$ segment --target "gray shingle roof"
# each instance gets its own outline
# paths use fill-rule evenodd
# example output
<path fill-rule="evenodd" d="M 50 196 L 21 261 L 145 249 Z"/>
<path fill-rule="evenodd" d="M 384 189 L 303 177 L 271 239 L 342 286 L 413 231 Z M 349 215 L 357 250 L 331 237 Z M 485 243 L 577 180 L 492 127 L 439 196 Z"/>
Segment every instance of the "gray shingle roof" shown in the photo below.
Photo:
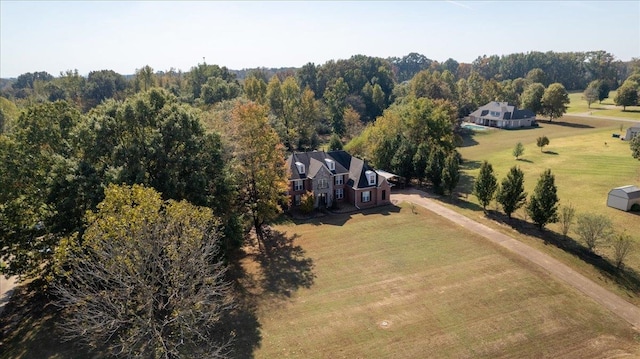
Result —
<path fill-rule="evenodd" d="M 313 178 L 322 167 L 328 169 L 325 159 L 332 159 L 335 163 L 335 170 L 330 172 L 334 174 L 348 174 L 345 184 L 355 189 L 374 187 L 369 184 L 365 174 L 369 170 L 376 172 L 361 159 L 350 155 L 348 152 L 342 150 L 338 151 L 330 151 L 328 152 L 320 151 L 297 153 L 290 155 L 287 160 L 287 165 L 291 173 L 290 179 L 294 180 L 308 178 Z M 299 173 L 295 164 L 297 161 L 305 165 L 305 174 Z M 376 185 L 380 184 L 385 178 L 376 173 Z"/>

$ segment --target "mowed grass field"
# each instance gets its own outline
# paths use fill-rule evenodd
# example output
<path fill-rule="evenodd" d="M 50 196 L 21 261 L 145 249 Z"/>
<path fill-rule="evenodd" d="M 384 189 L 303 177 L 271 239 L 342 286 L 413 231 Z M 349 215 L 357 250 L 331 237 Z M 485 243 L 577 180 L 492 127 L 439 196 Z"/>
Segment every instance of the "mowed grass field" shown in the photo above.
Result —
<path fill-rule="evenodd" d="M 612 133 L 621 133 L 620 124 L 624 130 L 632 123 L 618 121 L 566 116 L 556 122 L 540 121 L 540 127 L 520 130 L 496 130 L 477 132 L 466 139 L 465 147 L 458 148 L 464 159 L 462 179 L 458 189 L 466 195 L 467 205 L 457 208 L 477 220 L 483 220 L 482 210 L 477 206 L 477 198 L 471 194 L 473 181 L 478 174 L 480 163 L 485 160 L 492 164 L 497 177 L 500 182 L 511 167 L 517 165 L 524 171 L 526 191 L 531 195 L 541 173 L 548 168 L 554 174 L 561 205 L 573 205 L 578 213 L 592 212 L 607 215 L 612 221 L 617 232 L 625 232 L 633 237 L 637 244 L 627 259 L 627 265 L 640 272 L 640 214 L 613 209 L 606 205 L 607 195 L 611 188 L 631 184 L 640 186 L 640 161 L 632 158 L 628 142 L 612 137 Z M 519 161 L 511 154 L 516 142 L 523 142 L 526 151 Z M 550 145 L 541 150 L 536 145 L 536 138 L 544 135 L 550 139 Z M 612 248 L 603 246 L 596 249 L 599 255 L 612 256 Z M 559 233 L 561 228 L 559 223 L 548 225 L 548 229 Z M 514 217 L 526 220 L 525 210 L 521 208 Z M 637 293 L 628 293 L 634 302 L 638 303 Z M 579 241 L 579 237 L 571 230 L 569 236 Z M 498 209 L 497 205 L 491 204 L 490 209 Z"/>
<path fill-rule="evenodd" d="M 640 106 L 627 106 L 626 111 L 623 111 L 623 106 L 615 106 L 614 99 L 616 95 L 616 91 L 611 91 L 608 98 L 603 100 L 600 104 L 599 102 L 592 103 L 590 107 L 584 97 L 583 92 L 573 92 L 569 94 L 570 104 L 567 110 L 567 114 L 589 114 L 593 116 L 616 117 L 626 118 L 638 120 L 640 121 Z"/>
<path fill-rule="evenodd" d="M 302 288 L 281 299 L 268 298 L 260 306 L 261 342 L 255 354 L 257 358 L 597 358 L 640 355 L 637 333 L 622 320 L 569 287 L 552 279 L 544 272 L 488 243 L 474 234 L 426 210 L 404 203 L 398 210 L 324 217 L 300 224 L 283 224 L 274 228 L 295 240 L 313 262 L 314 283 L 308 288 Z"/>

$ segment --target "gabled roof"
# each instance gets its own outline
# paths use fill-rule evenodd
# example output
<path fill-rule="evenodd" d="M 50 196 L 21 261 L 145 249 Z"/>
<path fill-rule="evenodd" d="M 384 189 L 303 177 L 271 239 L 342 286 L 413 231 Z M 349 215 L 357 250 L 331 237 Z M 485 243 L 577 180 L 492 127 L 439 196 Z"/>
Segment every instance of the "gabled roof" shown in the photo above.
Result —
<path fill-rule="evenodd" d="M 483 106 L 480 107 L 475 111 L 470 114 L 469 116 L 486 118 L 499 120 L 497 119 L 513 120 L 530 118 L 534 118 L 535 114 L 530 110 L 526 109 L 518 110 L 515 106 L 507 104 L 509 102 L 502 102 L 492 101 Z M 501 116 L 496 116 L 491 114 L 493 112 L 499 112 Z"/>
<path fill-rule="evenodd" d="M 352 156 L 346 151 L 340 150 L 326 152 L 322 151 L 318 151 L 299 153 L 295 153 L 289 156 L 287 160 L 287 165 L 291 173 L 290 179 L 294 180 L 308 178 L 314 178 L 317 173 L 323 169 L 335 174 L 348 174 L 345 184 L 355 189 L 360 189 L 379 185 L 385 178 L 379 174 L 363 160 L 356 157 Z M 374 171 L 376 174 L 376 185 L 373 186 L 369 185 L 366 175 L 366 171 Z M 295 164 L 297 161 L 305 165 L 305 174 L 300 174 Z M 330 171 L 328 167 L 326 159 L 335 161 L 335 171 Z"/>
<path fill-rule="evenodd" d="M 332 159 L 325 151 L 315 151 L 311 152 L 294 153 L 287 158 L 287 166 L 290 170 L 291 175 L 290 179 L 294 180 L 296 179 L 313 178 L 318 172 L 323 167 L 333 174 L 346 173 L 350 172 L 346 168 L 336 161 L 335 166 L 335 170 L 330 171 L 326 163 L 325 159 Z M 295 164 L 297 162 L 302 163 L 305 167 L 305 174 L 300 174 Z"/>
<path fill-rule="evenodd" d="M 640 188 L 636 186 L 632 185 L 628 185 L 626 186 L 618 187 L 613 189 L 608 193 L 611 194 L 611 192 L 615 192 L 629 199 L 635 199 L 640 198 Z"/>

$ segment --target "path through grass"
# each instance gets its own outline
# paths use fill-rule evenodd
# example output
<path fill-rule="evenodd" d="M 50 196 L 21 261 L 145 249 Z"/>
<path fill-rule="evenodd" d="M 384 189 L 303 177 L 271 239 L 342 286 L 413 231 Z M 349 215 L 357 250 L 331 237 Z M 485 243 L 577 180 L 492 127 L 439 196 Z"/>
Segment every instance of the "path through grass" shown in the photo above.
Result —
<path fill-rule="evenodd" d="M 315 278 L 313 287 L 300 289 L 289 298 L 264 303 L 259 315 L 262 326 L 262 343 L 256 354 L 256 358 L 404 358 L 427 357 L 450 358 L 548 357 L 558 358 L 567 357 L 601 358 L 638 352 L 633 330 L 617 317 L 575 291 L 549 278 L 545 273 L 487 243 L 475 235 L 424 209 L 404 204 L 400 212 L 385 215 L 372 212 L 344 217 L 326 217 L 303 224 L 280 225 L 276 229 L 296 238 L 297 243 L 313 261 Z"/>

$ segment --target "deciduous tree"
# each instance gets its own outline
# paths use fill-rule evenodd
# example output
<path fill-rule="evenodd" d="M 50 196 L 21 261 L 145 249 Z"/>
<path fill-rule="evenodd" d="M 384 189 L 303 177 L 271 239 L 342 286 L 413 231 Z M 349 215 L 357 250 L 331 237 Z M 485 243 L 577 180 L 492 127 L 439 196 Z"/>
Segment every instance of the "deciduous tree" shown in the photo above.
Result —
<path fill-rule="evenodd" d="M 628 255 L 632 250 L 634 241 L 629 234 L 625 233 L 620 233 L 615 236 L 612 242 L 612 246 L 614 251 L 614 262 L 617 269 L 621 269 L 623 267 L 624 261 Z"/>
<path fill-rule="evenodd" d="M 545 90 L 542 99 L 542 114 L 548 116 L 550 123 L 555 118 L 559 118 L 565 113 L 570 102 L 567 91 L 561 83 L 553 83 Z"/>
<path fill-rule="evenodd" d="M 523 142 L 518 142 L 515 146 L 512 152 L 512 153 L 516 159 L 517 160 L 518 158 L 524 154 L 524 147 L 522 143 Z"/>
<path fill-rule="evenodd" d="M 451 152 L 445 159 L 444 167 L 442 173 L 442 185 L 445 190 L 450 197 L 452 195 L 458 183 L 460 178 L 459 169 L 459 161 L 458 157 L 457 152 Z"/>
<path fill-rule="evenodd" d="M 528 109 L 532 111 L 536 114 L 542 114 L 542 98 L 544 94 L 545 90 L 544 86 L 540 83 L 533 83 L 526 87 L 520 99 L 520 107 L 524 109 Z"/>
<path fill-rule="evenodd" d="M 576 211 L 575 207 L 571 204 L 560 207 L 560 216 L 559 218 L 561 226 L 563 236 L 567 236 L 574 219 Z"/>
<path fill-rule="evenodd" d="M 598 89 L 600 82 L 598 81 L 592 81 L 589 85 L 585 90 L 583 94 L 584 99 L 586 100 L 588 104 L 588 108 L 590 108 L 590 105 L 595 102 L 598 101 L 599 97 L 600 94 Z"/>
<path fill-rule="evenodd" d="M 550 143 L 549 139 L 545 136 L 541 136 L 536 139 L 536 144 L 539 148 L 540 147 L 542 153 L 542 151 L 544 146 L 548 145 Z"/>
<path fill-rule="evenodd" d="M 501 204 L 504 211 L 510 219 L 512 214 L 512 213 L 524 205 L 528 194 L 524 190 L 524 174 L 516 165 L 510 169 L 507 175 L 502 181 L 497 193 L 496 200 Z"/>
<path fill-rule="evenodd" d="M 640 135 L 636 135 L 630 142 L 630 146 L 632 153 L 632 157 L 636 158 L 636 159 L 640 160 Z"/>
<path fill-rule="evenodd" d="M 592 213 L 578 214 L 577 220 L 577 224 L 575 232 L 577 233 L 587 246 L 590 251 L 594 252 L 596 248 L 601 242 L 605 242 L 609 240 L 613 234 L 613 225 L 609 217 L 601 214 Z"/>
<path fill-rule="evenodd" d="M 153 190 L 136 185 L 132 187 L 111 185 L 106 190 L 104 201 L 98 207 L 98 212 L 86 215 L 89 226 L 82 237 L 82 249 L 73 240 L 69 240 L 65 259 L 67 271 L 65 280 L 55 283 L 55 291 L 59 298 L 57 304 L 64 309 L 65 317 L 59 324 L 69 338 L 105 356 L 160 358 L 203 357 L 213 358 L 227 356 L 232 335 L 221 330 L 221 318 L 235 306 L 230 285 L 225 278 L 225 268 L 218 254 L 221 234 L 217 229 L 219 224 L 210 209 L 194 206 L 186 202 L 163 202 L 159 194 Z"/>
<path fill-rule="evenodd" d="M 558 221 L 557 208 L 559 200 L 557 194 L 557 188 L 555 185 L 555 178 L 550 169 L 547 169 L 540 177 L 536 185 L 534 192 L 531 196 L 526 208 L 529 215 L 535 224 L 541 229 L 548 223 L 554 223 Z"/>
<path fill-rule="evenodd" d="M 616 106 L 623 106 L 623 111 L 626 111 L 626 106 L 634 106 L 638 104 L 638 93 L 637 89 L 633 86 L 626 84 L 618 88 L 616 96 L 614 99 Z"/>
<path fill-rule="evenodd" d="M 264 242 L 264 225 L 278 216 L 281 212 L 281 204 L 286 203 L 287 179 L 287 172 L 285 164 L 284 148 L 280 142 L 278 136 L 268 122 L 268 112 L 266 107 L 254 103 L 238 104 L 233 111 L 232 117 L 234 156 L 237 162 L 235 169 L 238 179 L 242 199 L 246 212 L 251 219 L 251 224 L 254 228 L 260 244 Z"/>
<path fill-rule="evenodd" d="M 480 168 L 480 171 L 474 183 L 474 187 L 473 192 L 478 199 L 485 212 L 487 205 L 493 200 L 498 185 L 497 180 L 493 172 L 493 168 L 491 164 L 484 160 Z"/>

